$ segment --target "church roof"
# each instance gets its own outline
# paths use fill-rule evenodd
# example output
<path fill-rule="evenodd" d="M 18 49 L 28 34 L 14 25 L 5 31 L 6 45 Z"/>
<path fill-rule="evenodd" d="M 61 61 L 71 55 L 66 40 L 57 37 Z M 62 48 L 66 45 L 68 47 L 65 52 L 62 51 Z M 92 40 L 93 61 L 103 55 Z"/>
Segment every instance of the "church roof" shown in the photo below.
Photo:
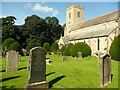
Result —
<path fill-rule="evenodd" d="M 118 17 L 118 13 L 120 13 L 120 10 L 119 10 L 112 12 L 98 17 L 92 19 L 84 22 L 82 22 L 76 25 L 71 28 L 71 31 L 73 31 L 83 28 L 95 25 L 103 23 L 114 20 L 117 20 L 119 16 Z"/>
<path fill-rule="evenodd" d="M 70 33 L 70 34 L 64 37 L 64 38 L 68 38 L 68 36 L 70 41 L 79 40 L 92 38 L 101 37 L 107 36 L 114 31 L 117 30 L 118 27 L 110 27 L 102 30 L 96 29 L 98 30 L 89 30 L 85 31 L 87 30 L 75 31 L 74 33 Z"/>

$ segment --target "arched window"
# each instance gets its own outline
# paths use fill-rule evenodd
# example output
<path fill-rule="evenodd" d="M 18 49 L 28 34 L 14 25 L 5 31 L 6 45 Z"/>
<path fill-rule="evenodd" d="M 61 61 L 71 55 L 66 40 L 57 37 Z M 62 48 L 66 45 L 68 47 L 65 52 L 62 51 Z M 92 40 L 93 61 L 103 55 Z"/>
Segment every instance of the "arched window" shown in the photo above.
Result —
<path fill-rule="evenodd" d="M 80 12 L 78 12 L 78 17 L 80 17 Z"/>
<path fill-rule="evenodd" d="M 69 18 L 71 18 L 71 13 L 69 13 Z"/>

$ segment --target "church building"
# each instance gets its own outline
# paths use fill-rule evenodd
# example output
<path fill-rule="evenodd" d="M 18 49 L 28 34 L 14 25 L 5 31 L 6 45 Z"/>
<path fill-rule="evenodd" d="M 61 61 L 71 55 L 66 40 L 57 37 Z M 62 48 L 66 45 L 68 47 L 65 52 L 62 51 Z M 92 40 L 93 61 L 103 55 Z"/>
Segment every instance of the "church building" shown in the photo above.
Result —
<path fill-rule="evenodd" d="M 108 13 L 104 15 L 99 16 L 90 20 L 85 21 L 84 18 L 84 7 L 79 5 L 74 4 L 70 6 L 66 9 L 66 26 L 64 32 L 64 36 L 60 38 L 59 42 L 58 42 L 60 49 L 63 46 L 68 45 L 66 44 L 72 43 L 74 44 L 80 42 L 84 42 L 88 44 L 91 48 L 92 52 L 92 55 L 98 51 L 100 51 L 104 53 L 109 53 L 109 51 L 111 44 L 115 37 L 116 37 L 120 34 L 120 30 L 118 25 L 119 17 L 118 11 L 120 14 L 120 10 L 118 10 Z"/>

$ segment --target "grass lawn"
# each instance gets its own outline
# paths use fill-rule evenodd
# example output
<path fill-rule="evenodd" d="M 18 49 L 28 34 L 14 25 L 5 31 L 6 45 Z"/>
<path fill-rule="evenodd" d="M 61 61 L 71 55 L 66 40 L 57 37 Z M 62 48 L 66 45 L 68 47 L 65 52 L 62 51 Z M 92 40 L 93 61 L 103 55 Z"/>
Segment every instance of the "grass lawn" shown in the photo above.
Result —
<path fill-rule="evenodd" d="M 70 56 L 68 57 L 68 61 L 62 61 L 62 57 L 58 55 L 50 55 L 46 56 L 49 57 L 52 64 L 53 65 L 47 65 L 46 76 L 47 80 L 49 83 L 50 88 L 101 88 L 100 85 L 100 77 L 99 72 L 100 70 L 98 65 L 97 64 L 97 59 L 95 56 L 91 56 L 81 59 L 74 59 L 74 58 Z M 29 56 L 23 57 L 21 57 L 21 61 L 19 63 L 19 68 L 17 72 L 5 72 L 6 66 L 6 58 L 2 58 L 2 69 L 0 73 L 1 76 L 2 73 L 2 78 L 0 77 L 0 80 L 2 80 L 2 82 L 0 82 L 2 88 L 24 88 L 27 83 L 28 75 L 27 65 L 29 58 Z M 113 59 L 111 64 L 112 66 L 112 72 L 113 76 L 112 81 L 107 87 L 104 88 L 118 88 L 118 61 L 113 61 Z"/>

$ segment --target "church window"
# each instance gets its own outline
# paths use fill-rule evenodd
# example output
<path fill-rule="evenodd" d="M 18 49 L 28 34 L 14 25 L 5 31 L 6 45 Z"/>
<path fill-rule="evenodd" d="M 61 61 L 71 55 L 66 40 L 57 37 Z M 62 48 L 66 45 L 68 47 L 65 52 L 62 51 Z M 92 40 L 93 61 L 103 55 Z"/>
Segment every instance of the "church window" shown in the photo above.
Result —
<path fill-rule="evenodd" d="M 69 18 L 71 18 L 71 13 L 69 13 Z"/>
<path fill-rule="evenodd" d="M 98 50 L 100 50 L 100 42 L 99 37 L 97 43 L 98 41 L 97 45 L 98 43 L 97 47 L 98 45 Z"/>
<path fill-rule="evenodd" d="M 80 17 L 80 12 L 78 12 L 78 17 Z"/>

